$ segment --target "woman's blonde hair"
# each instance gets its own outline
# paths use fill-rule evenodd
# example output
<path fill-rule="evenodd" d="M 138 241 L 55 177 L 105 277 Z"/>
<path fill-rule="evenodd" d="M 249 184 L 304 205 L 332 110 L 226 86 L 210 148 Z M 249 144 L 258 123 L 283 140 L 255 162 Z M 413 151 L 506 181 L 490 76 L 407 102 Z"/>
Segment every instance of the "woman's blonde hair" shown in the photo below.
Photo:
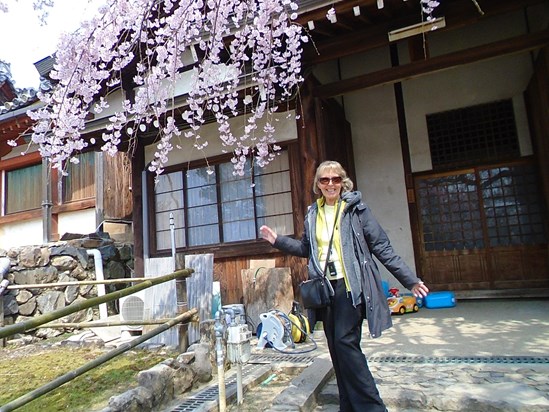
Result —
<path fill-rule="evenodd" d="M 317 168 L 314 180 L 313 187 L 313 192 L 317 195 L 321 193 L 318 187 L 319 178 L 328 170 L 331 171 L 342 178 L 342 193 L 352 191 L 353 187 L 353 181 L 348 177 L 346 172 L 339 162 L 335 161 L 323 161 Z"/>

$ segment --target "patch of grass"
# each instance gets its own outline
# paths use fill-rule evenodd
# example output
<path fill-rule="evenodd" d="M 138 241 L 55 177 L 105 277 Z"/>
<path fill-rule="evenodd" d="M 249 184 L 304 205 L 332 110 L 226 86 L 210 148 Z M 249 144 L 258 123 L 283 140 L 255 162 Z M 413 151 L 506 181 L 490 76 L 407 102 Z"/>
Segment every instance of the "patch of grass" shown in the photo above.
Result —
<path fill-rule="evenodd" d="M 176 352 L 171 354 L 138 350 L 129 351 L 82 375 L 16 410 L 24 412 L 69 411 L 79 412 L 103 409 L 111 396 L 121 394 L 127 390 L 137 386 L 136 376 L 139 371 L 148 369 L 169 357 L 176 356 Z M 93 360 L 105 352 L 101 349 L 79 348 L 72 348 L 65 346 L 57 346 L 43 350 L 39 349 L 34 353 L 27 353 L 23 356 L 0 356 L 0 379 L 2 383 L 0 393 L 0 406 L 14 400 L 25 394 L 46 384 L 52 380 L 81 366 Z"/>

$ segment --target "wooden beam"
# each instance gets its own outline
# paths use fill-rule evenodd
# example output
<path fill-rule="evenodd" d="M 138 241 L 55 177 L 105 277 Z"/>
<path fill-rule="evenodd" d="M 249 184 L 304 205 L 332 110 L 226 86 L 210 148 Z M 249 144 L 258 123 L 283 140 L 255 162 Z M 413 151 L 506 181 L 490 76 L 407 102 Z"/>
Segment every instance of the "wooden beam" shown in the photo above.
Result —
<path fill-rule="evenodd" d="M 317 87 L 314 91 L 315 97 L 330 98 L 354 91 L 371 87 L 390 84 L 432 73 L 488 59 L 541 48 L 549 44 L 549 30 L 520 36 L 444 55 L 400 66 L 390 68 L 324 85 Z"/>
<path fill-rule="evenodd" d="M 354 0 L 356 1 L 336 2 L 330 3 L 307 12 L 300 14 L 296 20 L 297 24 L 305 24 L 309 20 L 319 20 L 326 19 L 327 10 L 334 6 L 336 13 L 343 13 L 351 10 L 355 6 L 374 7 L 376 3 L 376 0 Z"/>
<path fill-rule="evenodd" d="M 307 66 L 333 60 L 354 54 L 370 50 L 375 48 L 387 46 L 389 42 L 387 33 L 392 30 L 420 22 L 418 16 L 414 14 L 410 14 L 401 17 L 388 19 L 376 25 L 364 24 L 365 28 L 356 30 L 351 33 L 341 34 L 328 39 L 314 42 L 312 41 L 304 47 L 303 56 L 303 64 Z M 445 4 L 443 10 L 446 20 L 446 28 L 440 30 L 445 31 L 459 29 L 486 19 L 495 16 L 511 12 L 541 3 L 547 0 L 518 0 L 514 1 L 490 0 L 484 0 L 481 4 L 484 15 L 479 14 L 471 0 Z M 344 3 L 341 7 L 350 8 L 350 4 Z M 321 18 L 315 14 L 314 18 Z M 310 33 L 314 36 L 314 30 Z M 339 12 L 339 7 L 335 7 Z"/>
<path fill-rule="evenodd" d="M 39 152 L 35 151 L 24 155 L 20 155 L 12 157 L 12 158 L 0 161 L 0 169 L 5 170 L 11 170 L 35 164 L 40 162 L 42 158 Z"/>
<path fill-rule="evenodd" d="M 319 42 L 310 41 L 304 48 L 303 53 L 303 64 L 307 66 L 329 61 L 353 54 L 363 52 L 375 48 L 385 46 L 389 43 L 387 34 L 391 27 L 387 22 L 386 24 L 369 27 L 361 30 L 356 30 L 350 33 Z M 413 17 L 408 17 L 398 20 L 400 25 L 405 26 L 417 22 L 417 18 Z M 314 29 L 310 35 L 315 36 Z"/>

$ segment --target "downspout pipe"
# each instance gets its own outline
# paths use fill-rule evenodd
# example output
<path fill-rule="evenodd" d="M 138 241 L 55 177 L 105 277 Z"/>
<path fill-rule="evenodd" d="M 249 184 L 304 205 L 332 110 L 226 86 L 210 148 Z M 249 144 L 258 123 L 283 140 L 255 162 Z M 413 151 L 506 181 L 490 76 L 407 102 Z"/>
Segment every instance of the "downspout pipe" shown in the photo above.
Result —
<path fill-rule="evenodd" d="M 42 201 L 41 205 L 42 209 L 43 243 L 49 243 L 52 239 L 52 210 L 53 204 L 52 199 L 51 176 L 51 166 L 48 158 L 44 158 L 42 161 Z"/>
<path fill-rule="evenodd" d="M 218 311 L 215 315 L 215 321 L 214 326 L 216 341 L 216 354 L 218 377 L 218 393 L 219 401 L 218 408 L 219 412 L 226 412 L 226 388 L 225 375 L 224 364 L 223 345 L 222 340 L 224 329 L 222 321 L 223 311 Z"/>
<path fill-rule="evenodd" d="M 96 280 L 103 281 L 104 277 L 101 252 L 97 249 L 87 249 L 88 256 L 93 256 L 94 260 L 94 264 L 95 270 Z M 101 303 L 103 304 L 99 304 L 99 314 L 101 320 L 106 320 L 108 316 L 106 303 Z M 102 296 L 106 294 L 105 285 L 103 284 L 98 284 L 97 286 L 98 296 Z"/>

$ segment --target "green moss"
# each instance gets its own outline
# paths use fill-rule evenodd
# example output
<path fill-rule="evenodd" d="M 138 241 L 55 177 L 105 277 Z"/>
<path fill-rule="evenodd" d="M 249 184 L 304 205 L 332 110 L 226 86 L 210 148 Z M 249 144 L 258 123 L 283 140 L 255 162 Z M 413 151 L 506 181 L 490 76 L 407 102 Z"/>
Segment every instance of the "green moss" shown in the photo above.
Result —
<path fill-rule="evenodd" d="M 23 412 L 74 411 L 88 411 L 101 409 L 106 406 L 110 397 L 137 386 L 136 376 L 139 371 L 148 369 L 170 356 L 165 354 L 153 353 L 141 350 L 131 350 L 84 374 L 16 410 Z M 27 353 L 23 356 L 0 356 L 0 379 L 3 383 L 0 393 L 0 406 L 14 400 L 25 394 L 46 384 L 52 380 L 85 364 L 104 353 L 101 349 L 59 347 L 43 350 L 39 350 L 35 353 Z"/>

